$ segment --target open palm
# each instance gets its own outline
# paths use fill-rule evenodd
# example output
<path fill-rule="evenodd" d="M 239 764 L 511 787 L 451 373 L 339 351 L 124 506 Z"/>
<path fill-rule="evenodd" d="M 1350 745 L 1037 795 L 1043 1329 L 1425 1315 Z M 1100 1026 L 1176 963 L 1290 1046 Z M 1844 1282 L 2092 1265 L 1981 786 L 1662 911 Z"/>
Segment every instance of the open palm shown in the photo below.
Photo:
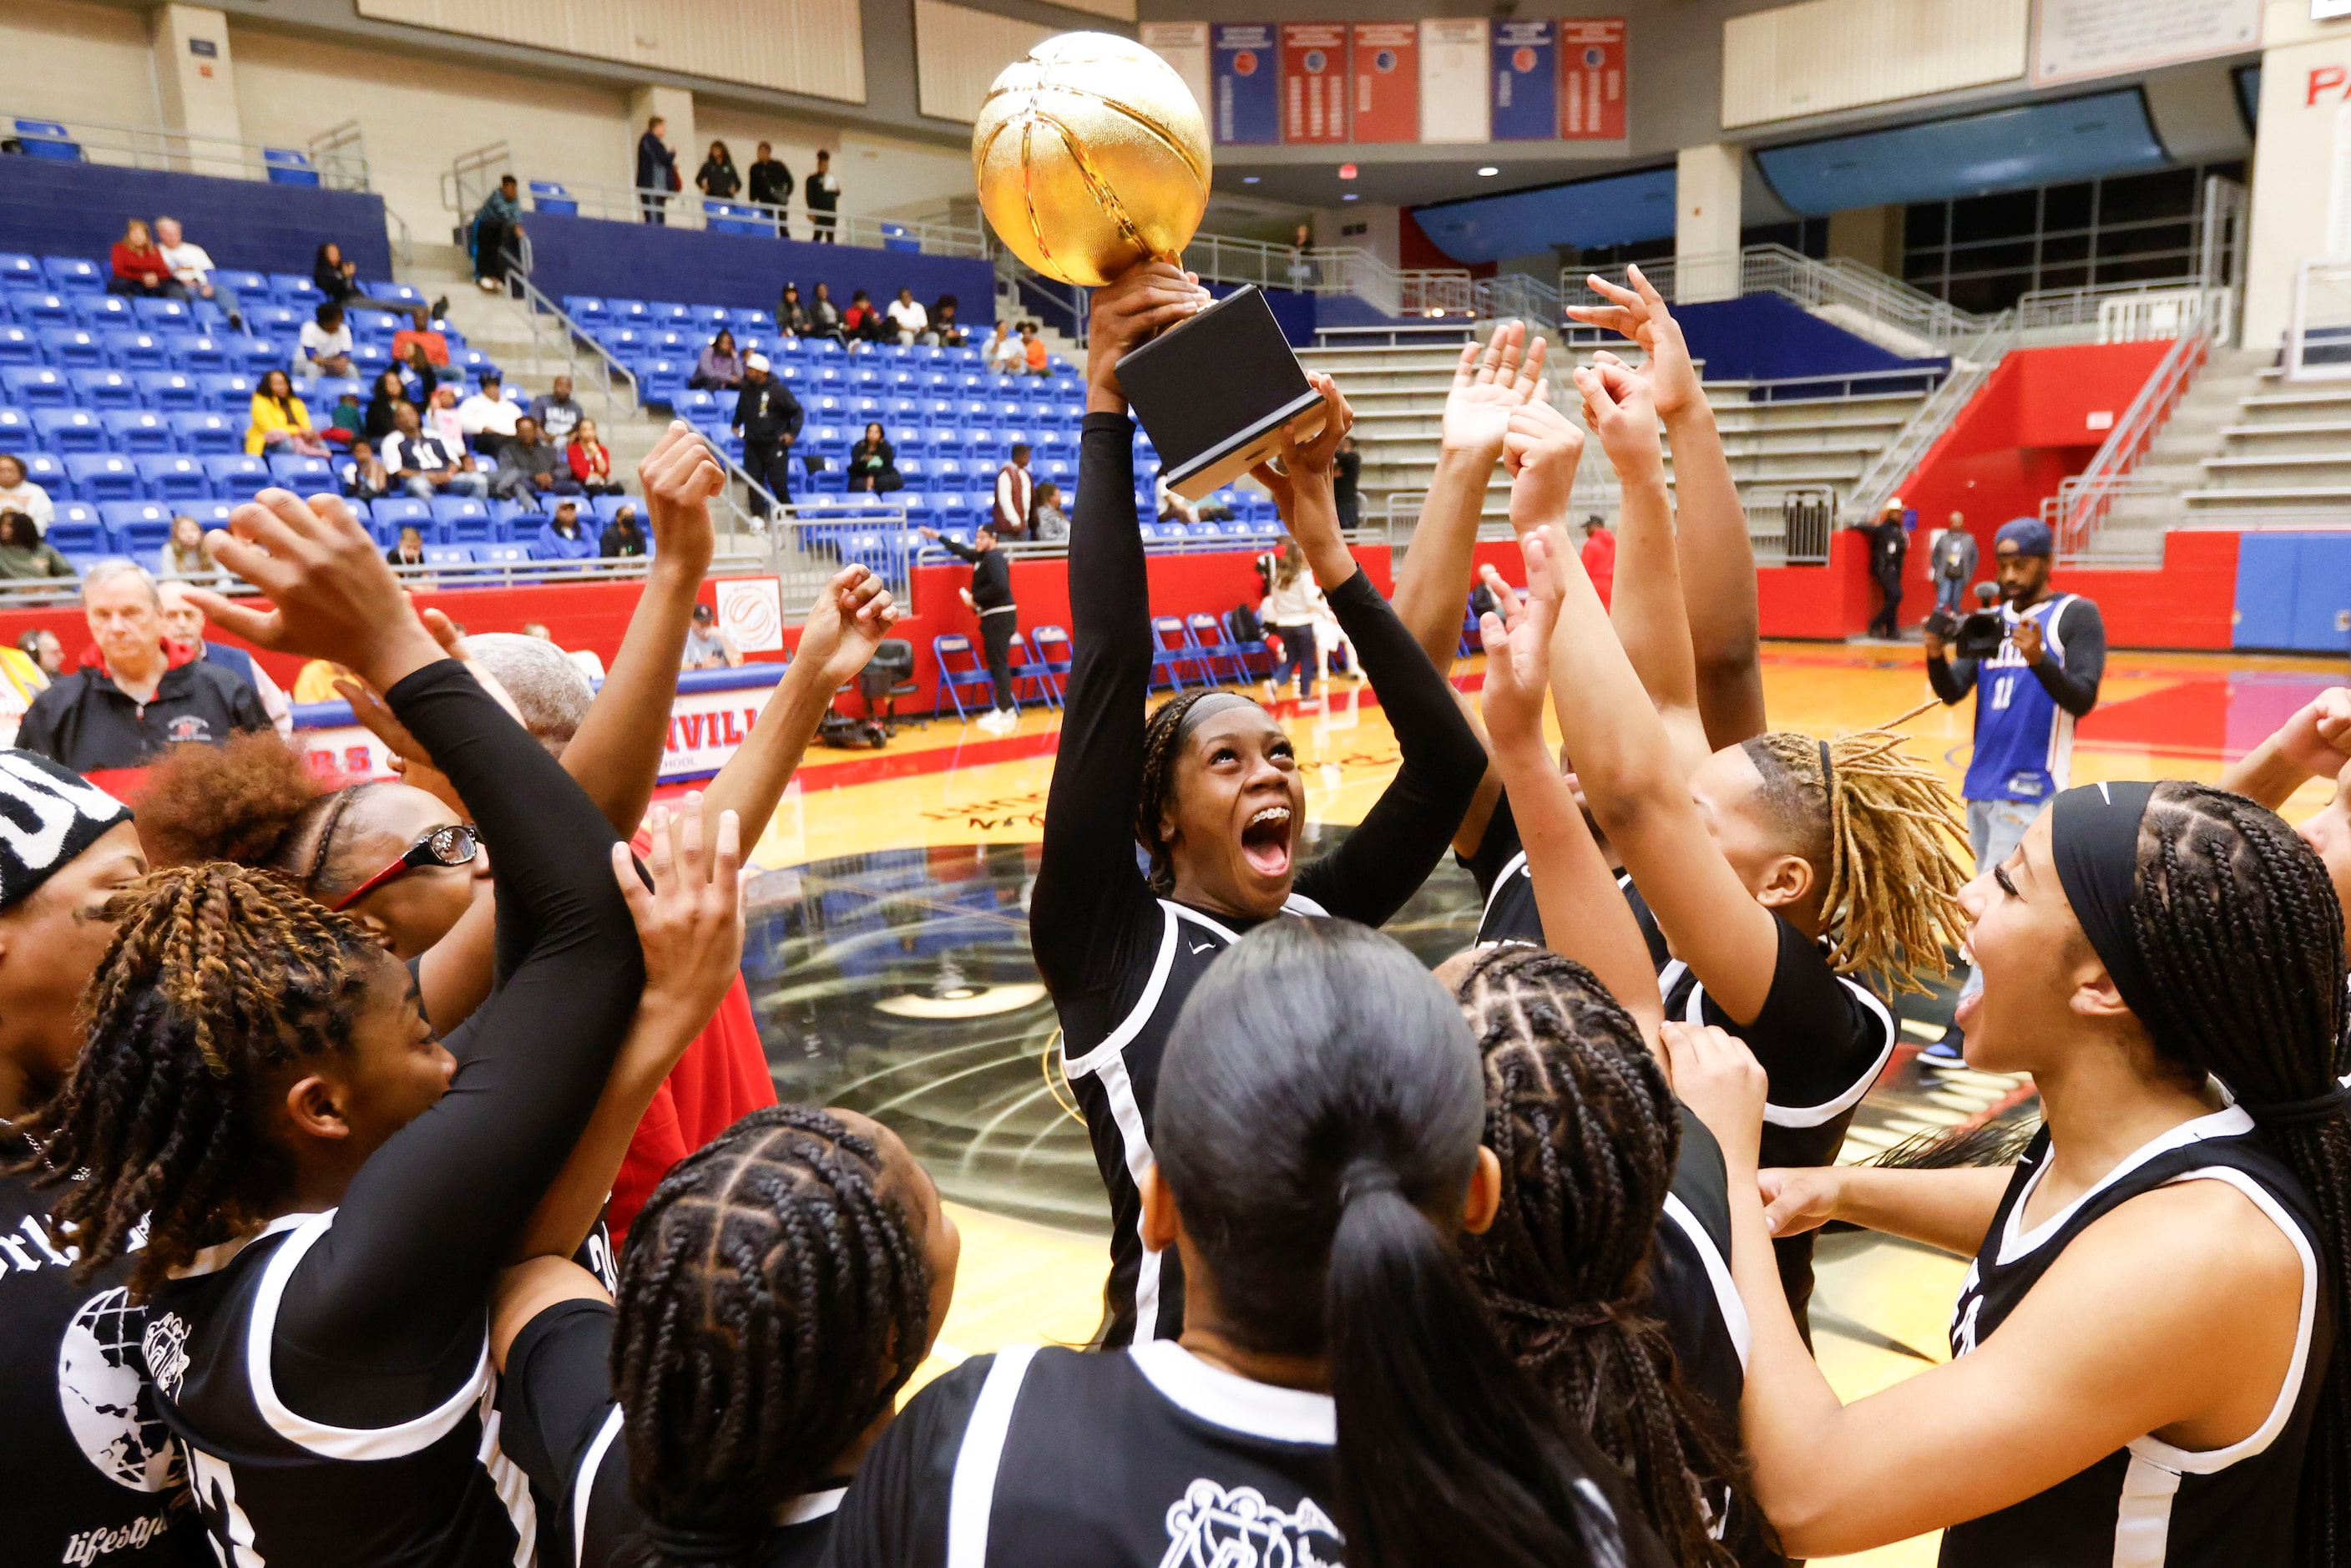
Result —
<path fill-rule="evenodd" d="M 1586 285 L 1612 303 L 1598 307 L 1570 307 L 1566 313 L 1579 321 L 1618 332 L 1645 350 L 1648 362 L 1641 367 L 1624 367 L 1649 382 L 1659 418 L 1668 418 L 1704 400 L 1701 385 L 1681 329 L 1657 290 L 1635 265 L 1626 270 L 1630 287 L 1616 286 L 1593 274 Z M 1624 365 L 1624 361 L 1604 351 L 1594 359 Z"/>
<path fill-rule="evenodd" d="M 1442 441 L 1445 448 L 1499 453 L 1503 444 L 1510 413 L 1526 402 L 1548 399 L 1541 373 L 1547 341 L 1537 334 L 1530 343 L 1524 324 L 1509 320 L 1496 327 L 1482 352 L 1475 342 L 1464 346 L 1443 411 Z"/>

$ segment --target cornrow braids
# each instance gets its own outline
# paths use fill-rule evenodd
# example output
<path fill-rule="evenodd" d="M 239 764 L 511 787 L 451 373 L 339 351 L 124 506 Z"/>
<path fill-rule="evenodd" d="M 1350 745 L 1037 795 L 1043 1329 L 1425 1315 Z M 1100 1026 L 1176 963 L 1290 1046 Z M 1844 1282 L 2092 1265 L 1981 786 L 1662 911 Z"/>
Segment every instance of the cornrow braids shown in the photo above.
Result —
<path fill-rule="evenodd" d="M 117 931 L 81 1002 L 85 1044 L 67 1087 L 26 1125 L 49 1167 L 37 1180 L 61 1187 L 54 1211 L 75 1233 L 81 1278 L 127 1252 L 142 1220 L 148 1230 L 130 1280 L 141 1296 L 204 1247 L 256 1226 L 291 1173 L 260 1132 L 259 1087 L 273 1069 L 349 1046 L 355 996 L 384 954 L 363 928 L 313 904 L 274 876 L 220 863 L 154 871 L 108 903 Z"/>
<path fill-rule="evenodd" d="M 1717 1412 L 1683 1381 L 1669 1334 L 1648 1309 L 1647 1263 L 1679 1150 L 1679 1116 L 1664 1074 L 1632 1019 L 1585 967 L 1549 950 L 1515 945 L 1490 949 L 1473 964 L 1455 989 L 1484 1061 L 1487 1106 L 1484 1140 L 1501 1165 L 1501 1206 L 1489 1231 L 1464 1239 L 1463 1258 L 1510 1354 L 1624 1472 L 1643 1511 L 1680 1568 L 1727 1568 L 1745 1558 L 1742 1542 L 1715 1537 L 1720 1510 L 1728 1507 L 1738 1533 L 1753 1533 L 1762 1517 L 1749 1500 L 1728 1413 Z"/>
<path fill-rule="evenodd" d="M 1149 882 L 1155 893 L 1165 896 L 1174 892 L 1175 873 L 1159 824 L 1173 789 L 1181 741 L 1189 715 L 1200 702 L 1214 695 L 1237 696 L 1234 693 L 1211 687 L 1182 693 L 1163 703 L 1150 716 L 1144 732 L 1143 762 L 1134 823 L 1135 839 L 1150 858 Z"/>
<path fill-rule="evenodd" d="M 2161 1040 L 2192 1074 L 2218 1077 L 2241 1103 L 2261 1105 L 2314 1099 L 2335 1092 L 2335 1051 L 2346 1020 L 2344 915 L 2319 856 L 2272 811 L 2215 788 L 2176 781 L 2158 785 L 2140 824 L 2130 927 L 2166 1028 Z M 2351 1562 L 2351 1359 L 2338 1353 L 2328 1363 L 2306 1448 L 2295 1521 L 2299 1568 L 2338 1568 Z M 2335 1322 L 2351 1322 L 2351 1125 L 2340 1115 L 2296 1125 L 2255 1124 L 2308 1192 L 2320 1227 Z"/>
<path fill-rule="evenodd" d="M 661 1536 L 734 1537 L 747 1554 L 776 1505 L 813 1488 L 845 1448 L 886 1411 L 926 1353 L 931 1287 L 914 1220 L 886 1187 L 883 1158 L 873 1144 L 823 1110 L 782 1103 L 755 1112 L 668 1173 L 633 1224 L 621 1274 L 611 1364 L 612 1388 L 624 1411 L 632 1496 L 657 1529 L 648 1560 L 664 1563 Z"/>
<path fill-rule="evenodd" d="M 1764 780 L 1765 800 L 1787 827 L 1823 888 L 1821 909 L 1831 945 L 1830 962 L 1839 972 L 1876 974 L 1896 995 L 1928 990 L 1921 977 L 1938 979 L 1949 973 L 1949 955 L 1963 936 L 1965 922 L 1956 899 L 1967 878 L 1958 852 L 1969 843 L 1964 823 L 1943 780 L 1907 751 L 1906 738 L 1889 726 L 1825 740 L 1797 732 L 1772 731 L 1742 743 Z"/>

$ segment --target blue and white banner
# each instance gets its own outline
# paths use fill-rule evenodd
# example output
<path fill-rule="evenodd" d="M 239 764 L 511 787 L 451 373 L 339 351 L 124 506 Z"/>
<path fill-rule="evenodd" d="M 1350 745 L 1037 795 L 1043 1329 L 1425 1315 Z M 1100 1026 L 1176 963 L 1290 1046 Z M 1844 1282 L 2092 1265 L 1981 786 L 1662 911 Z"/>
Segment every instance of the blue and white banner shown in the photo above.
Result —
<path fill-rule="evenodd" d="M 1557 33 L 1555 21 L 1498 19 L 1491 24 L 1492 99 L 1490 115 L 1492 141 L 1552 141 L 1559 136 Z"/>
<path fill-rule="evenodd" d="M 1214 24 L 1211 30 L 1212 135 L 1218 145 L 1271 145 L 1280 141 L 1279 56 L 1274 28 L 1270 25 Z"/>

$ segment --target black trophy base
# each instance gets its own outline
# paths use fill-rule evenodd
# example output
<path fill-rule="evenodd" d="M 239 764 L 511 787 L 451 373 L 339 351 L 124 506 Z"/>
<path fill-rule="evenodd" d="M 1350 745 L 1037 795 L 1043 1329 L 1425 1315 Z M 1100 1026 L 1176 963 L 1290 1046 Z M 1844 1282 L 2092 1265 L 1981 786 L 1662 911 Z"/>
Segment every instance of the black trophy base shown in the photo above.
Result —
<path fill-rule="evenodd" d="M 1313 390 L 1259 289 L 1249 285 L 1121 358 L 1117 366 L 1120 385 L 1157 452 L 1169 489 L 1196 502 L 1280 452 L 1285 435 L 1301 442 L 1321 432 L 1326 419 L 1322 397 Z"/>

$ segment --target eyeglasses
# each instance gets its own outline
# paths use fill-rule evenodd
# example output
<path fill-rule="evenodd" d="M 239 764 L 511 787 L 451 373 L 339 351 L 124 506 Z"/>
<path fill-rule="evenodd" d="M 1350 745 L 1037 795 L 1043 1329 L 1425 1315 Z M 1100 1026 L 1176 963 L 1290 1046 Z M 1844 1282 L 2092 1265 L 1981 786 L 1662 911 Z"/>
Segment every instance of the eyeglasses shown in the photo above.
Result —
<path fill-rule="evenodd" d="M 482 845 L 477 831 L 470 825 L 457 824 L 434 829 L 419 839 L 403 854 L 330 907 L 339 913 L 411 870 L 425 866 L 458 867 L 474 862 Z"/>

